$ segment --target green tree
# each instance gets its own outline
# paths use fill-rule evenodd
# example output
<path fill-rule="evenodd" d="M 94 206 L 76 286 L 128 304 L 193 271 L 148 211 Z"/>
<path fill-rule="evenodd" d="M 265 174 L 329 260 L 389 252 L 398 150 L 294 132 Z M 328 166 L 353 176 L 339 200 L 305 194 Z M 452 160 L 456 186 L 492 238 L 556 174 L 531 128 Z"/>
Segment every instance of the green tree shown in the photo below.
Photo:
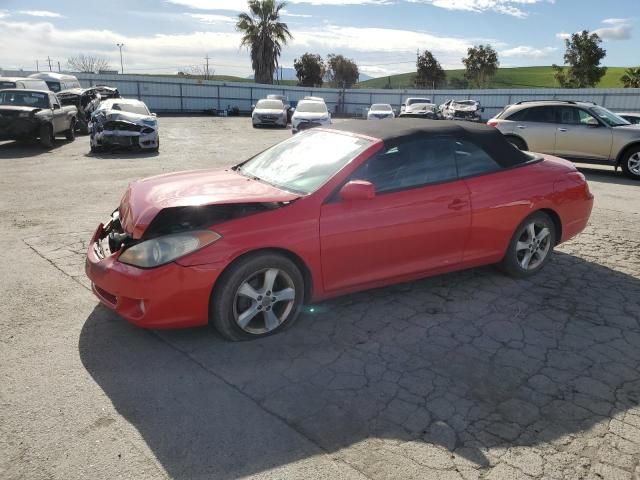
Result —
<path fill-rule="evenodd" d="M 301 57 L 294 60 L 294 68 L 295 68 L 299 86 L 318 87 L 322 86 L 324 77 L 326 72 L 326 67 L 321 56 L 317 54 L 305 53 Z"/>
<path fill-rule="evenodd" d="M 359 69 L 354 61 L 343 56 L 344 55 L 329 54 L 327 60 L 327 75 L 332 86 L 339 88 L 349 88 L 357 82 L 359 78 Z"/>
<path fill-rule="evenodd" d="M 273 0 L 248 0 L 249 13 L 240 13 L 235 28 L 243 34 L 240 46 L 246 46 L 250 52 L 254 74 L 254 78 L 257 83 L 273 84 L 274 74 L 278 67 L 278 61 L 283 47 L 292 36 L 286 23 L 280 22 L 280 12 L 285 6 L 285 2 L 277 3 Z"/>
<path fill-rule="evenodd" d="M 497 52 L 489 45 L 481 45 L 468 48 L 467 55 L 462 61 L 466 70 L 464 76 L 472 85 L 479 87 L 487 87 L 495 74 L 499 66 L 499 62 Z"/>
<path fill-rule="evenodd" d="M 596 33 L 590 33 L 585 30 L 579 33 L 572 34 L 570 39 L 565 39 L 566 51 L 564 55 L 564 62 L 567 68 L 556 65 L 552 66 L 555 71 L 555 77 L 559 84 L 564 88 L 584 88 L 595 87 L 600 81 L 607 71 L 607 67 L 600 67 L 600 62 L 606 55 L 606 51 L 598 45 L 603 41 Z"/>
<path fill-rule="evenodd" d="M 620 79 L 622 82 L 625 88 L 640 88 L 640 66 L 635 68 L 628 68 L 625 73 Z"/>
<path fill-rule="evenodd" d="M 446 80 L 446 74 L 439 63 L 430 51 L 425 50 L 422 55 L 418 56 L 416 64 L 417 71 L 415 83 L 417 87 L 422 87 L 437 88 L 443 85 Z"/>

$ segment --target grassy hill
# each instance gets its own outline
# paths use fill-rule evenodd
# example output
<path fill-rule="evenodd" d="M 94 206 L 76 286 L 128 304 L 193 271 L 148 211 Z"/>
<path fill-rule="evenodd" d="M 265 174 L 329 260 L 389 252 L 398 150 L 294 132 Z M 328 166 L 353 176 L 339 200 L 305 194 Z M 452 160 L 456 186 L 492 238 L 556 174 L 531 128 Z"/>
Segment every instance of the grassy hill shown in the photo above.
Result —
<path fill-rule="evenodd" d="M 559 87 L 553 76 L 554 72 L 551 66 L 538 66 L 534 67 L 500 68 L 497 72 L 489 88 L 555 88 Z M 372 79 L 358 83 L 359 88 L 413 88 L 415 84 L 415 72 Z M 627 67 L 609 67 L 606 74 L 597 87 L 604 88 L 610 88 L 623 87 L 620 79 Z M 448 83 L 453 79 L 464 79 L 464 69 L 446 70 Z"/>

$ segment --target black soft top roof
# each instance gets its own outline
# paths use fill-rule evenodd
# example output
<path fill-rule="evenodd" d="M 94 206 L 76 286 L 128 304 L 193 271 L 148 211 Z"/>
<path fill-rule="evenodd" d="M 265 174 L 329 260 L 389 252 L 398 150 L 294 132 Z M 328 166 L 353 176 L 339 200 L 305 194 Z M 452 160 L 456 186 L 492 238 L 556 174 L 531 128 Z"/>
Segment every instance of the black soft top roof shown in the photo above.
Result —
<path fill-rule="evenodd" d="M 482 148 L 497 162 L 504 167 L 512 166 L 530 161 L 531 157 L 514 147 L 502 134 L 498 129 L 481 124 L 470 122 L 464 122 L 404 118 L 390 121 L 379 121 L 353 120 L 334 124 L 327 129 L 348 132 L 380 139 L 388 146 L 394 145 L 395 143 L 433 136 L 447 136 L 467 140 Z"/>

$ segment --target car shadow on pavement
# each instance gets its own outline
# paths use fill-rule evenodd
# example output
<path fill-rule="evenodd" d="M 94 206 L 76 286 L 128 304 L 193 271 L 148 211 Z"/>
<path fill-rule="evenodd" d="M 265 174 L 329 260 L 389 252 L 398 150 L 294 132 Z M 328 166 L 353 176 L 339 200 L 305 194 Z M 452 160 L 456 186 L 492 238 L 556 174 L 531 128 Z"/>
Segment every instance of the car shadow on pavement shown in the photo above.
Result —
<path fill-rule="evenodd" d="M 155 151 L 135 150 L 117 149 L 119 150 L 106 151 L 102 152 L 87 152 L 84 156 L 88 158 L 105 159 L 124 159 L 147 158 L 151 158 L 158 157 L 160 153 Z"/>
<path fill-rule="evenodd" d="M 626 177 L 619 168 L 616 172 L 611 166 L 605 169 L 601 168 L 597 168 L 584 164 L 577 165 L 577 167 L 580 172 L 584 174 L 588 181 L 595 181 L 603 183 L 634 186 L 640 186 L 640 182 Z"/>
<path fill-rule="evenodd" d="M 140 434 L 170 475 L 178 479 L 205 476 L 235 478 L 326 452 L 374 478 L 401 478 L 392 472 L 403 462 L 410 462 L 413 468 L 471 470 L 488 468 L 499 461 L 496 452 L 525 446 L 552 452 L 584 448 L 625 440 L 639 455 L 638 431 L 625 417 L 640 404 L 640 279 L 569 254 L 557 253 L 550 264 L 533 279 L 513 280 L 487 267 L 351 295 L 308 307 L 300 322 L 283 334 L 247 343 L 227 343 L 207 328 L 178 331 L 148 332 L 132 327 L 103 307 L 96 307 L 82 329 L 78 347 L 83 364 L 120 413 Z M 524 468 L 536 464 L 535 452 L 520 457 Z"/>
<path fill-rule="evenodd" d="M 49 148 L 45 148 L 36 140 L 26 142 L 14 141 L 0 142 L 0 159 L 11 159 L 36 157 L 50 152 L 73 142 L 59 138 L 57 138 L 53 146 Z"/>

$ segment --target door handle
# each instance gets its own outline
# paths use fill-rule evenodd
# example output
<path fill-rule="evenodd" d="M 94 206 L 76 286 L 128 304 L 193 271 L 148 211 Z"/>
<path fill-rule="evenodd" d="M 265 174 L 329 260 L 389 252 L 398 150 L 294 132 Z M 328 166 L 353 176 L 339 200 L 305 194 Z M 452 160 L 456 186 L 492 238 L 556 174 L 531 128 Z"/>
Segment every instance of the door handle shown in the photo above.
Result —
<path fill-rule="evenodd" d="M 449 209 L 454 210 L 460 210 L 465 207 L 468 203 L 468 202 L 463 200 L 459 198 L 453 200 L 448 206 Z"/>
<path fill-rule="evenodd" d="M 526 129 L 527 127 L 522 125 L 518 125 L 517 128 L 520 129 Z"/>
<path fill-rule="evenodd" d="M 558 131 L 562 132 L 566 132 L 569 131 L 565 128 L 558 128 Z"/>

